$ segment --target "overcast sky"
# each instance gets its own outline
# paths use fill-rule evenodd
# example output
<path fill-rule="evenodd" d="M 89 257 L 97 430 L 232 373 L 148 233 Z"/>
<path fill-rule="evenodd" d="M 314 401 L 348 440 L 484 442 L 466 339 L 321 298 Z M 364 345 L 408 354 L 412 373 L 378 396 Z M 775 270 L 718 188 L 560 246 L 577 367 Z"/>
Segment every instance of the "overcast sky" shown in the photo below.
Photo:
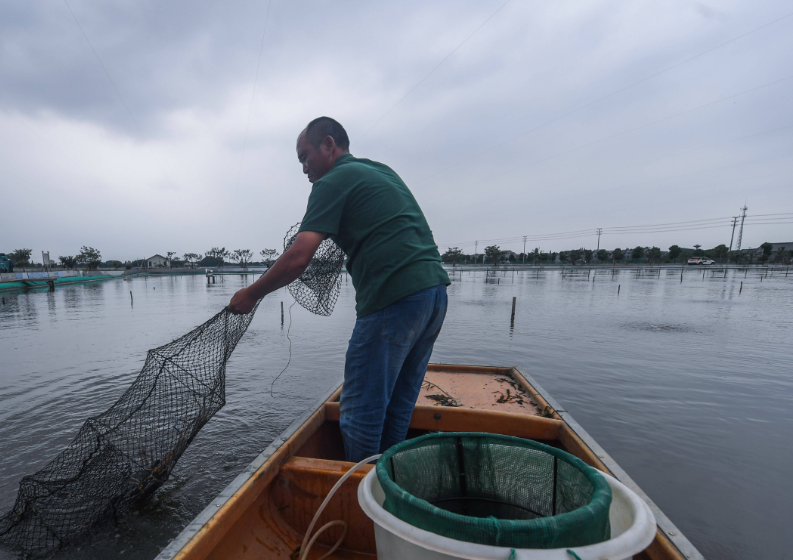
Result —
<path fill-rule="evenodd" d="M 704 3 L 676 1 L 453 1 L 441 2 L 179 1 L 44 0 L 0 3 L 0 184 L 2 188 L 0 251 L 31 247 L 37 262 L 43 249 L 55 256 L 77 253 L 83 244 L 99 248 L 104 258 L 127 260 L 169 251 L 202 253 L 216 245 L 232 249 L 281 248 L 284 231 L 302 218 L 310 188 L 294 155 L 295 137 L 311 118 L 330 115 L 347 127 L 353 155 L 384 161 L 402 176 L 422 206 L 442 251 L 452 244 L 472 253 L 475 240 L 521 251 L 523 234 L 529 249 L 556 250 L 596 246 L 595 228 L 605 228 L 600 247 L 730 244 L 730 219 L 746 201 L 749 211 L 742 246 L 793 240 L 793 219 L 761 216 L 793 212 L 793 7 L 788 1 L 739 0 Z M 707 229 L 657 228 L 618 234 L 616 228 L 715 219 Z"/>

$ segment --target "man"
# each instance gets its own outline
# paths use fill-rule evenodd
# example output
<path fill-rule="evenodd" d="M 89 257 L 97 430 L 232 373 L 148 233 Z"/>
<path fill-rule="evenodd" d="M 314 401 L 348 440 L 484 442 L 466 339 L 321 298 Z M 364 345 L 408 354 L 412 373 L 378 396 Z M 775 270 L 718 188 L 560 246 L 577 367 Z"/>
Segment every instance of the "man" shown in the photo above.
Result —
<path fill-rule="evenodd" d="M 383 164 L 350 155 L 348 134 L 336 120 L 322 116 L 310 122 L 297 139 L 297 156 L 309 181 L 313 184 L 305 215 L 294 243 L 258 281 L 234 294 L 228 309 L 236 313 L 249 313 L 260 298 L 294 280 L 306 269 L 319 245 L 328 236 L 342 248 L 348 257 L 347 268 L 356 291 L 357 320 L 348 347 L 340 404 L 341 414 L 340 423 L 347 459 L 354 462 L 383 451 L 406 438 L 410 418 L 417 399 L 434 343 L 441 329 L 447 306 L 446 286 L 450 283 L 426 219 L 409 189 L 395 172 Z"/>

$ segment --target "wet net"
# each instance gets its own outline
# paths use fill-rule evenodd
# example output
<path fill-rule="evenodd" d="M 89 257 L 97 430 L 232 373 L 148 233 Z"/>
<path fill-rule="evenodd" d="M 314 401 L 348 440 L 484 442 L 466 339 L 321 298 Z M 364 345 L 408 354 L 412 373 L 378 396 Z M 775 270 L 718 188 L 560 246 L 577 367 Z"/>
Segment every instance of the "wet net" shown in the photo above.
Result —
<path fill-rule="evenodd" d="M 562 548 L 595 544 L 611 538 L 609 511 L 612 498 L 611 488 L 599 472 L 568 453 L 531 440 L 485 433 L 436 433 L 408 440 L 389 449 L 377 462 L 376 472 L 385 496 L 384 509 L 403 521 L 427 531 L 457 540 L 492 546 L 516 548 Z"/>
<path fill-rule="evenodd" d="M 67 448 L 41 470 L 22 479 L 13 509 L 0 517 L 0 541 L 31 555 L 45 555 L 82 535 L 95 525 L 113 519 L 141 502 L 165 482 L 182 454 L 201 429 L 225 403 L 225 372 L 228 359 L 248 327 L 255 313 L 255 309 L 248 315 L 236 315 L 224 310 L 182 337 L 149 352 L 140 374 L 114 405 L 102 414 L 87 420 Z M 345 256 L 331 240 L 325 240 L 306 271 L 289 288 L 296 300 L 310 311 L 322 315 L 330 315 L 339 294 L 341 268 Z M 286 249 L 294 240 L 296 227 L 287 236 Z"/>
<path fill-rule="evenodd" d="M 38 472 L 22 479 L 17 499 L 12 509 L 0 518 L 0 540 L 28 553 L 45 553 L 64 545 L 100 521 L 114 518 L 150 495 L 168 479 L 177 461 L 202 427 L 225 403 L 225 367 L 229 357 L 255 314 L 233 315 L 225 309 L 189 333 L 163 346 L 149 351 L 142 371 L 116 403 L 103 413 L 86 421 L 73 441 L 52 461 Z"/>
<path fill-rule="evenodd" d="M 341 273 L 345 258 L 345 254 L 337 244 L 329 238 L 325 238 L 320 245 L 306 270 L 295 281 L 288 285 L 289 292 L 300 305 L 315 314 L 327 316 L 331 314 L 340 293 L 341 279 Z M 284 240 L 284 252 L 289 249 L 295 240 L 299 230 L 300 222 L 288 230 Z"/>

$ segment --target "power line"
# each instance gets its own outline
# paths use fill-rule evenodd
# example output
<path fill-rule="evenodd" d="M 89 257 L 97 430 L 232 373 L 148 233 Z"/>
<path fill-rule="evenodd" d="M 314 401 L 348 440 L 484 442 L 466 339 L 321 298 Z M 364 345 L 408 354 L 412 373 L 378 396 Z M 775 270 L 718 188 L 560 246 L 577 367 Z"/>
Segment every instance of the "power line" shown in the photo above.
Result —
<path fill-rule="evenodd" d="M 433 177 L 450 169 L 459 167 L 463 163 L 477 159 L 478 157 L 531 133 L 571 115 L 649 80 L 690 62 L 738 40 L 743 38 L 792 16 L 792 12 L 749 31 L 682 61 L 621 88 L 548 121 L 524 132 L 510 138 L 482 151 L 473 154 L 420 180 L 425 180 Z"/>
<path fill-rule="evenodd" d="M 497 238 L 466 242 L 450 243 L 441 243 L 442 246 L 466 247 L 480 242 L 485 244 L 519 242 L 525 237 L 527 241 L 560 240 L 580 238 L 593 235 L 593 230 L 597 236 L 597 230 L 602 231 L 601 235 L 610 235 L 615 236 L 622 235 L 704 230 L 717 228 L 730 227 L 733 217 L 723 217 L 706 219 L 635 226 L 614 226 L 607 228 L 600 228 L 527 236 L 521 236 Z M 760 225 L 782 223 L 793 223 L 793 213 L 780 213 L 772 220 L 781 220 L 777 222 L 754 222 L 755 218 L 764 215 L 752 216 L 746 216 L 746 222 Z"/>
<path fill-rule="evenodd" d="M 401 103 L 447 60 L 461 47 L 512 0 L 507 0 L 458 45 L 428 73 L 401 98 L 389 109 L 383 114 L 357 139 L 361 140 Z"/>

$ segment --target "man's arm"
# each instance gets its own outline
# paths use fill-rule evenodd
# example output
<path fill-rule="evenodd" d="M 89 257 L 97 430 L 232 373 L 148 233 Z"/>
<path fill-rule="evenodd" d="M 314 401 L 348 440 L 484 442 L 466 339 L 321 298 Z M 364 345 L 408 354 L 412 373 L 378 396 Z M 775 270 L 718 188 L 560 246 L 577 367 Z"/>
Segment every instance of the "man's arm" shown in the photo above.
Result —
<path fill-rule="evenodd" d="M 304 272 L 322 241 L 326 238 L 328 234 L 305 231 L 299 233 L 291 246 L 262 277 L 253 284 L 236 292 L 227 308 L 231 312 L 235 314 L 249 314 L 257 302 L 266 295 L 292 282 Z"/>

